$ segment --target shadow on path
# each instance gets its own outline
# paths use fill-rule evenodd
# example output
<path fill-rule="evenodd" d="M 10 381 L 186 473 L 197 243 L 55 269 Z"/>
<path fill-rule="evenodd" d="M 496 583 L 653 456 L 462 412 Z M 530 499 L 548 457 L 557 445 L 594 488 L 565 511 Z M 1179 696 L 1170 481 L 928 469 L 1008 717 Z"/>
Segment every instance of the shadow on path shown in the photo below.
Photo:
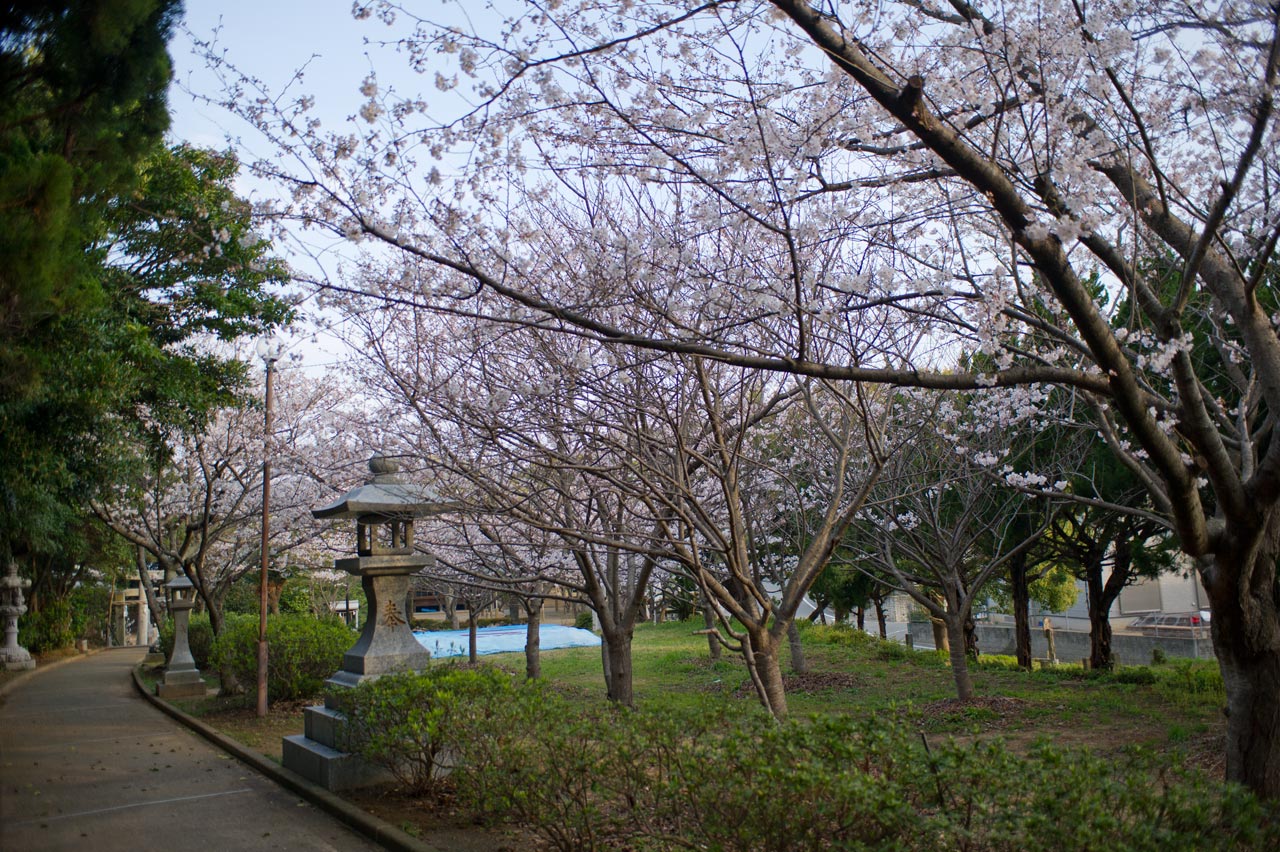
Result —
<path fill-rule="evenodd" d="M 148 704 L 135 690 L 129 675 L 147 649 L 123 648 L 105 651 L 25 677 L 0 698 L 0 850 L 64 852 L 135 852 L 139 849 L 162 849 L 168 852 L 215 852 L 219 850 L 375 850 L 381 848 L 217 749 Z"/>

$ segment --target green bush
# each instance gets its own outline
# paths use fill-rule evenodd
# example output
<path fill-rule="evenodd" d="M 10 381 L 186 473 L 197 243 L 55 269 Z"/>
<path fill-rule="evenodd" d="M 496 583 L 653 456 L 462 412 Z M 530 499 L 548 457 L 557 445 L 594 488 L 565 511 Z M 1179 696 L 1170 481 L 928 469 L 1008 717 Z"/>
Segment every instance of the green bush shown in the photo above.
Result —
<path fill-rule="evenodd" d="M 537 684 L 512 688 L 482 716 L 470 716 L 466 736 L 457 739 L 456 791 L 482 816 L 519 822 L 541 833 L 559 851 L 625 848 L 781 852 L 815 849 L 1070 852 L 1074 850 L 1280 849 L 1280 813 L 1240 789 L 1139 758 L 1119 767 L 1084 752 L 1039 745 L 1026 756 L 1011 753 L 998 743 L 948 741 L 923 745 L 908 725 L 892 719 L 818 719 L 778 723 L 760 714 L 743 717 L 741 708 L 709 702 L 691 711 L 638 712 L 614 707 L 583 707 Z"/>
<path fill-rule="evenodd" d="M 594 624 L 592 611 L 588 610 L 577 614 L 575 618 L 574 626 L 579 629 L 592 630 Z"/>
<path fill-rule="evenodd" d="M 268 693 L 272 700 L 288 700 L 314 697 L 321 692 L 325 680 L 341 667 L 343 656 L 355 641 L 355 634 L 338 619 L 318 620 L 307 615 L 269 616 L 267 624 L 268 660 Z M 242 617 L 228 621 L 221 635 L 214 641 L 209 663 L 215 666 L 227 665 L 242 684 L 255 683 L 257 678 L 257 649 L 259 622 L 255 617 Z"/>
<path fill-rule="evenodd" d="M 510 675 L 492 667 L 463 668 L 455 665 L 436 666 L 424 672 L 387 675 L 342 693 L 340 702 L 347 717 L 344 748 L 390 770 L 402 784 L 419 794 L 427 791 L 451 766 L 456 754 L 476 723 L 492 709 L 504 703 L 512 687 Z"/>
<path fill-rule="evenodd" d="M 1141 685 L 1151 685 L 1157 683 L 1157 676 L 1150 668 L 1143 666 L 1117 666 L 1106 678 L 1118 683 Z"/>
<path fill-rule="evenodd" d="M 1187 699 L 1217 702 L 1225 699 L 1225 687 L 1220 668 L 1215 661 L 1178 659 L 1154 672 L 1156 679 L 1156 690 L 1167 699 L 1174 701 L 1183 701 Z"/>
<path fill-rule="evenodd" d="M 70 647 L 78 636 L 80 626 L 76 621 L 74 609 L 68 601 L 64 600 L 48 601 L 39 611 L 29 611 L 19 619 L 18 643 L 32 653 L 40 653 Z"/>

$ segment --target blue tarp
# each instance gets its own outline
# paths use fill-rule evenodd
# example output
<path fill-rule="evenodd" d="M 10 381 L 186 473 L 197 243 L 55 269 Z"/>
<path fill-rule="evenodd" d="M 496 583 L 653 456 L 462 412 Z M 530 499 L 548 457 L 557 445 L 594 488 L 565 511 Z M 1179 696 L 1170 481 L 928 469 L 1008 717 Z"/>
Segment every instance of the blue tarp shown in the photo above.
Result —
<path fill-rule="evenodd" d="M 511 652 L 523 652 L 528 628 L 524 625 L 505 626 L 481 628 L 477 630 L 477 653 L 481 655 Z M 559 648 L 597 646 L 601 644 L 600 637 L 588 630 L 552 624 L 543 624 L 539 630 L 540 646 L 542 650 L 551 650 Z M 449 630 L 445 631 L 415 631 L 415 637 L 436 658 L 468 655 L 468 630 Z"/>

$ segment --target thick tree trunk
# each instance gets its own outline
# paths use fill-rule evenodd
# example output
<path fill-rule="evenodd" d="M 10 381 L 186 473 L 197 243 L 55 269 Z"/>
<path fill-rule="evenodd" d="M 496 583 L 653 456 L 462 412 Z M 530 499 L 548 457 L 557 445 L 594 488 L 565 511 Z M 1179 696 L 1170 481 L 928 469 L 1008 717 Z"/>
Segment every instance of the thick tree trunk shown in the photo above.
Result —
<path fill-rule="evenodd" d="M 1010 562 L 1010 584 L 1014 622 L 1015 653 L 1018 665 L 1025 669 L 1031 669 L 1032 663 L 1031 638 L 1029 616 L 1030 593 L 1025 556 L 1019 556 Z"/>
<path fill-rule="evenodd" d="M 1086 583 L 1088 610 L 1090 625 L 1090 668 L 1097 670 L 1110 670 L 1114 665 L 1112 646 L 1112 630 L 1109 620 L 1109 611 L 1113 598 L 1108 598 L 1104 590 L 1102 575 L 1102 566 L 1100 561 L 1086 566 Z"/>
<path fill-rule="evenodd" d="M 951 647 L 947 627 L 941 619 L 935 618 L 930 619 L 932 629 L 935 649 L 940 651 L 949 652 Z M 961 641 L 960 646 L 963 650 L 963 642 Z"/>
<path fill-rule="evenodd" d="M 953 677 L 959 700 L 970 700 L 973 696 L 973 689 L 972 682 L 968 668 L 968 657 L 965 647 L 965 620 L 957 615 L 949 617 L 945 622 L 945 626 L 948 639 L 948 648 Z"/>
<path fill-rule="evenodd" d="M 714 661 L 718 661 L 721 656 L 721 645 L 718 639 L 713 635 L 708 634 L 709 654 L 710 658 Z M 702 610 L 705 629 L 711 631 L 716 629 L 716 622 L 715 617 L 708 606 L 704 604 Z"/>
<path fill-rule="evenodd" d="M 604 655 L 608 700 L 630 707 L 634 705 L 631 647 L 632 637 L 630 632 L 619 632 L 615 635 L 610 635 L 604 638 L 602 650 Z"/>
<path fill-rule="evenodd" d="M 1129 535 L 1117 537 L 1114 543 L 1114 564 L 1111 574 L 1104 583 L 1102 575 L 1105 551 L 1089 554 L 1085 572 L 1090 624 L 1090 665 L 1092 669 L 1109 670 L 1115 666 L 1112 645 L 1112 630 L 1109 619 L 1110 609 L 1131 576 L 1134 541 Z"/>
<path fill-rule="evenodd" d="M 857 629 L 862 632 L 865 628 L 865 607 L 858 606 L 855 611 Z"/>
<path fill-rule="evenodd" d="M 748 664 L 753 673 L 753 682 L 762 705 L 778 720 L 786 719 L 788 712 L 784 681 L 779 660 L 778 647 L 772 636 L 765 632 L 758 636 L 752 636 L 744 648 L 744 653 L 749 655 Z"/>
<path fill-rule="evenodd" d="M 964 650 L 967 657 L 972 660 L 977 660 L 979 655 L 979 647 L 976 622 L 971 613 L 963 619 L 964 637 Z"/>
<path fill-rule="evenodd" d="M 544 602 L 543 598 L 537 598 L 526 601 L 527 624 L 525 652 L 526 664 L 526 677 L 530 680 L 540 679 L 540 626 Z"/>
<path fill-rule="evenodd" d="M 809 669 L 802 642 L 801 635 L 796 623 L 792 620 L 787 629 L 787 634 L 790 652 L 790 664 L 792 671 L 800 674 L 807 673 Z"/>
<path fill-rule="evenodd" d="M 1263 798 L 1280 801 L 1280 603 L 1277 599 L 1275 553 L 1264 547 L 1252 554 L 1253 565 L 1242 564 L 1245 558 L 1232 559 L 1232 555 L 1219 554 L 1209 571 L 1202 571 L 1212 610 L 1211 631 L 1227 695 L 1226 780 L 1244 785 Z M 1245 589 L 1242 574 L 1254 580 Z"/>
<path fill-rule="evenodd" d="M 879 633 L 879 637 L 884 640 L 888 640 L 887 625 L 887 614 L 882 601 L 875 601 L 875 607 Z"/>

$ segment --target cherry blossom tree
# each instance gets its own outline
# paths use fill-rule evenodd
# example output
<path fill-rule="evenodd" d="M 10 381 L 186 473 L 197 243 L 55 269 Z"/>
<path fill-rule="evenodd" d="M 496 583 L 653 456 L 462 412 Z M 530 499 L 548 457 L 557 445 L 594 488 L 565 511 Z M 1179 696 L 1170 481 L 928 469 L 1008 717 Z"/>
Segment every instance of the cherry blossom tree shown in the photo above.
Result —
<path fill-rule="evenodd" d="M 1018 413 L 983 411 L 983 403 L 998 402 L 999 395 L 978 394 L 976 398 L 956 400 L 949 396 L 920 399 L 903 393 L 898 399 L 900 417 L 929 425 L 912 438 L 910 451 L 898 453 L 888 460 L 873 502 L 863 513 L 861 540 L 870 542 L 874 550 L 868 555 L 881 574 L 944 625 L 953 678 L 959 699 L 966 700 L 974 696 L 967 657 L 975 652 L 973 606 L 987 596 L 986 588 L 1014 558 L 1032 548 L 1047 529 L 1052 512 L 1041 505 L 1039 523 L 1024 528 L 1027 505 L 1038 500 L 1009 485 L 1039 484 L 1043 474 L 1002 470 L 1009 484 L 993 481 L 992 471 L 1001 472 L 1006 443 L 1004 428 L 958 434 L 961 427 L 986 426 L 987 419 L 1017 423 Z"/>
<path fill-rule="evenodd" d="M 428 309 L 472 311 L 609 341 L 789 374 L 930 388 L 1014 387 L 1039 382 L 1071 387 L 1098 408 L 1104 441 L 1142 483 L 1199 570 L 1213 607 L 1213 637 L 1228 693 L 1227 775 L 1266 796 L 1280 797 L 1280 604 L 1275 567 L 1280 548 L 1280 451 L 1268 412 L 1280 407 L 1280 340 L 1276 336 L 1273 266 L 1280 225 L 1275 195 L 1279 8 L 1269 3 L 1079 2 L 1064 0 L 1012 5 L 959 0 L 830 4 L 791 0 L 737 2 L 525 5 L 502 24 L 488 18 L 430 21 L 387 1 L 360 4 L 356 16 L 386 23 L 412 68 L 432 74 L 443 95 L 402 92 L 371 74 L 359 84 L 366 101 L 350 128 L 330 129 L 310 120 L 308 96 L 279 99 L 221 65 L 242 112 L 279 150 L 257 168 L 287 188 L 280 215 L 412 256 L 440 270 L 401 298 Z M 690 311 L 690 291 L 631 275 L 588 297 L 553 267 L 573 267 L 552 249 L 566 209 L 644 219 L 682 246 L 665 257 L 666 283 L 698 271 L 721 283 L 718 312 Z M 844 322 L 873 306 L 896 308 L 904 324 L 928 326 L 938 347 L 969 346 L 991 354 L 994 369 L 955 372 L 937 347 L 901 354 L 813 345 L 844 336 Z M 763 234 L 791 266 L 736 264 L 730 226 Z M 595 221 L 596 250 L 631 265 L 632 232 Z M 1119 328 L 1108 320 L 1121 301 L 1132 305 L 1132 321 Z M 612 184 L 606 199 L 583 187 L 584 174 Z M 429 103 L 467 103 L 457 116 Z M 468 304 L 479 293 L 502 300 Z"/>
<path fill-rule="evenodd" d="M 299 374 L 287 375 L 282 379 L 272 441 L 264 446 L 262 412 L 249 404 L 218 411 L 204 431 L 174 437 L 140 479 L 123 485 L 110 499 L 91 504 L 97 519 L 127 541 L 147 552 L 162 568 L 167 579 L 182 573 L 193 583 L 208 613 L 216 635 L 224 627 L 223 603 L 234 582 L 261 566 L 262 452 L 272 452 L 275 460 L 269 545 L 271 558 L 283 561 L 292 550 L 316 543 L 324 529 L 310 518 L 310 510 L 335 493 L 325 482 L 333 477 L 337 461 L 333 454 L 343 445 L 331 416 L 337 408 L 337 389 Z"/>

